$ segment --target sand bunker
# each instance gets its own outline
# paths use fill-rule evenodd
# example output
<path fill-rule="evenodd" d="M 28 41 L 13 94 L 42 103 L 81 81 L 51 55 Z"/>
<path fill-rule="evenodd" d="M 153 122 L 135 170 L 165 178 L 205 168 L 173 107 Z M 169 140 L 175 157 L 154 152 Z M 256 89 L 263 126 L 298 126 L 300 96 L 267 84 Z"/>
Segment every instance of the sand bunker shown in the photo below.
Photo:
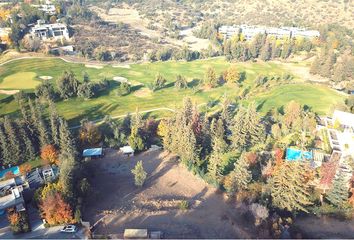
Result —
<path fill-rule="evenodd" d="M 21 91 L 19 90 L 0 90 L 0 94 L 11 95 L 13 95 Z"/>
<path fill-rule="evenodd" d="M 40 76 L 39 78 L 43 80 L 50 80 L 54 78 L 51 76 Z"/>
<path fill-rule="evenodd" d="M 115 64 L 111 66 L 114 68 L 124 68 L 129 69 L 130 67 L 130 65 L 126 64 L 122 65 L 124 64 Z"/>
<path fill-rule="evenodd" d="M 125 77 L 115 76 L 117 77 L 113 77 L 113 80 L 121 83 L 128 83 L 128 79 L 124 78 Z"/>
<path fill-rule="evenodd" d="M 150 90 L 147 88 L 143 88 L 134 92 L 134 96 L 142 98 L 151 96 L 151 90 Z"/>
<path fill-rule="evenodd" d="M 90 64 L 86 64 L 85 67 L 90 68 L 101 69 L 105 66 L 101 65 L 96 65 Z"/>

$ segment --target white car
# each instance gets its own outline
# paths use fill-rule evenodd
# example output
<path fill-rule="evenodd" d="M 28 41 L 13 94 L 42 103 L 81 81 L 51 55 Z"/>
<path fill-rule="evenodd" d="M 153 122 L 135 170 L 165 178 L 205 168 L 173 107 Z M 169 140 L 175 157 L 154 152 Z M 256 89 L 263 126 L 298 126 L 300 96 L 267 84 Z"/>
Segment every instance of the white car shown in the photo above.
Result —
<path fill-rule="evenodd" d="M 77 227 L 74 225 L 66 225 L 62 228 L 64 229 L 61 229 L 61 232 L 69 233 L 73 233 L 77 231 Z"/>

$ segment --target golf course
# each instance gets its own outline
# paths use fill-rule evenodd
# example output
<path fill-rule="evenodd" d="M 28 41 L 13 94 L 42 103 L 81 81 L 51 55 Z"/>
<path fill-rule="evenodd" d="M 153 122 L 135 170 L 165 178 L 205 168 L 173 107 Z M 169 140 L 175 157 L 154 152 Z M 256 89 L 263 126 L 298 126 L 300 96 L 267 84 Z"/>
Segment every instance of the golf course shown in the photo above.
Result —
<path fill-rule="evenodd" d="M 179 61 L 157 62 L 126 65 L 86 65 L 82 63 L 71 63 L 58 58 L 31 58 L 15 60 L 0 66 L 0 116 L 18 114 L 18 107 L 13 95 L 5 93 L 7 91 L 22 90 L 29 93 L 34 92 L 35 87 L 45 81 L 49 81 L 55 85 L 56 80 L 66 69 L 74 72 L 78 80 L 83 81 L 84 73 L 88 74 L 90 81 L 95 82 L 105 79 L 112 81 L 118 77 L 126 78 L 132 84 L 132 92 L 125 96 L 117 96 L 114 90 L 118 88 L 118 84 L 112 84 L 109 90 L 97 97 L 89 100 L 85 100 L 81 98 L 74 98 L 56 103 L 59 113 L 73 124 L 77 122 L 84 117 L 94 120 L 102 118 L 106 115 L 116 116 L 134 112 L 137 106 L 141 112 L 152 109 L 167 108 L 173 109 L 180 105 L 184 96 L 190 96 L 199 104 L 207 103 L 211 101 L 219 101 L 224 95 L 234 101 L 247 88 L 249 92 L 246 98 L 239 100 L 246 104 L 252 100 L 260 105 L 260 111 L 264 113 L 273 108 L 281 107 L 291 100 L 295 100 L 306 105 L 319 114 L 325 114 L 333 104 L 344 102 L 345 96 L 323 85 L 315 85 L 305 82 L 301 77 L 290 72 L 281 64 L 269 62 L 230 63 L 222 58 L 216 58 L 189 62 Z M 222 84 L 216 88 L 206 89 L 201 86 L 201 82 L 208 67 L 214 68 L 217 74 L 222 74 L 230 65 L 235 65 L 238 70 L 245 73 L 245 79 L 240 86 L 233 84 Z M 260 74 L 269 78 L 276 76 L 280 78 L 285 75 L 291 75 L 291 80 L 271 81 L 266 88 L 256 85 L 255 80 Z M 153 82 L 158 72 L 168 81 L 163 89 L 153 92 L 146 86 Z M 174 86 L 174 82 L 179 74 L 187 79 L 189 88 L 178 91 Z M 153 114 L 159 116 L 163 116 L 169 112 L 162 109 Z"/>

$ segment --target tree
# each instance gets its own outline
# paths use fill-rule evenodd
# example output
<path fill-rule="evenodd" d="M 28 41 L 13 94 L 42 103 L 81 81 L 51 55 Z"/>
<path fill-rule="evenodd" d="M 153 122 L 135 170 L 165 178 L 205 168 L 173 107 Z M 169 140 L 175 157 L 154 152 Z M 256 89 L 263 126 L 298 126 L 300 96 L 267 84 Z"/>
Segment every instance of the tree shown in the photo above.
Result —
<path fill-rule="evenodd" d="M 20 144 L 19 140 L 17 136 L 17 132 L 16 132 L 14 123 L 7 117 L 5 117 L 4 122 L 4 127 L 7 137 L 6 141 L 10 142 L 8 143 L 8 149 L 10 157 L 9 159 L 4 159 L 6 162 L 3 163 L 15 165 L 20 163 L 21 159 L 21 155 Z"/>
<path fill-rule="evenodd" d="M 272 204 L 273 206 L 283 210 L 291 211 L 295 211 L 300 210 L 300 211 L 309 212 L 306 208 L 307 206 L 311 205 L 308 180 L 307 175 L 310 170 L 306 164 L 298 162 L 284 162 L 280 167 L 273 171 L 272 176 L 268 182 L 271 190 Z"/>
<path fill-rule="evenodd" d="M 78 86 L 77 91 L 77 96 L 80 97 L 81 97 L 87 100 L 87 99 L 91 99 L 95 94 L 94 88 L 95 88 L 94 84 L 87 82 L 89 83 L 83 83 Z"/>
<path fill-rule="evenodd" d="M 223 77 L 226 82 L 231 83 L 239 83 L 241 77 L 241 73 L 237 70 L 236 66 L 232 65 L 234 66 L 230 66 L 224 73 Z"/>
<path fill-rule="evenodd" d="M 129 83 L 123 82 L 121 83 L 120 84 L 119 89 L 117 91 L 117 95 L 119 96 L 123 96 L 128 95 L 131 91 L 131 87 Z"/>
<path fill-rule="evenodd" d="M 151 90 L 154 91 L 161 89 L 164 87 L 167 81 L 166 80 L 160 73 L 158 73 L 155 78 L 154 84 L 150 85 Z"/>
<path fill-rule="evenodd" d="M 265 43 L 262 47 L 260 51 L 260 57 L 263 61 L 267 61 L 271 59 L 272 55 L 272 45 L 269 39 L 268 37 Z"/>
<path fill-rule="evenodd" d="M 206 70 L 206 72 L 204 78 L 204 84 L 208 87 L 214 88 L 215 87 L 218 85 L 218 81 L 216 73 L 214 68 L 210 67 Z"/>
<path fill-rule="evenodd" d="M 40 209 L 43 217 L 49 225 L 68 224 L 72 223 L 74 222 L 72 214 L 72 210 L 69 204 L 64 201 L 64 199 L 60 193 L 57 192 L 53 194 L 48 194 L 42 201 L 40 205 Z"/>
<path fill-rule="evenodd" d="M 21 174 L 21 175 L 26 176 L 26 174 L 30 172 L 32 170 L 32 166 L 28 163 L 23 163 L 25 164 L 20 165 L 19 170 Z"/>
<path fill-rule="evenodd" d="M 102 135 L 99 129 L 96 125 L 91 122 L 87 121 L 84 121 L 81 128 L 80 127 L 79 137 L 81 145 L 82 146 L 88 147 L 92 147 L 96 146 L 100 143 L 102 139 Z"/>
<path fill-rule="evenodd" d="M 76 78 L 75 74 L 71 71 L 65 71 L 57 80 L 57 87 L 61 97 L 65 99 L 68 99 L 77 95 L 78 89 L 80 83 Z"/>
<path fill-rule="evenodd" d="M 41 153 L 41 158 L 44 164 L 54 164 L 58 165 L 59 163 L 59 157 L 57 149 L 52 145 L 47 145 L 43 147 L 42 146 Z"/>
<path fill-rule="evenodd" d="M 42 98 L 46 100 L 53 99 L 54 99 L 55 96 L 55 92 L 53 86 L 50 82 L 46 81 L 36 87 L 35 92 L 36 97 L 38 98 Z"/>
<path fill-rule="evenodd" d="M 59 145 L 59 132 L 60 118 L 57 112 L 55 105 L 52 101 L 49 101 L 49 114 L 50 126 L 52 141 L 53 144 L 58 147 Z"/>
<path fill-rule="evenodd" d="M 181 75 L 177 75 L 176 77 L 175 86 L 177 89 L 184 89 L 188 88 L 188 83 L 185 77 Z"/>
<path fill-rule="evenodd" d="M 147 174 L 144 169 L 142 163 L 142 161 L 138 161 L 135 167 L 131 171 L 134 176 L 135 185 L 139 187 L 142 187 L 146 179 L 147 175 Z"/>
<path fill-rule="evenodd" d="M 348 182 L 345 178 L 344 172 L 340 171 L 336 176 L 333 182 L 332 188 L 328 193 L 326 197 L 328 201 L 332 204 L 337 207 L 342 207 L 348 200 L 349 195 L 348 188 Z"/>
<path fill-rule="evenodd" d="M 258 114 L 256 110 L 256 107 L 254 103 L 250 103 L 247 109 L 240 108 L 234 118 L 233 124 L 230 128 L 232 134 L 230 138 L 233 147 L 237 149 L 247 149 L 257 144 L 261 144 L 264 140 L 265 136 L 264 135 L 264 127 Z"/>
<path fill-rule="evenodd" d="M 232 195 L 236 192 L 239 192 L 248 189 L 248 184 L 251 182 L 252 178 L 251 171 L 249 171 L 249 165 L 247 161 L 246 156 L 243 152 L 240 157 L 235 164 L 235 167 L 233 171 L 229 174 L 229 178 L 225 186 L 226 189 L 229 194 Z"/>
<path fill-rule="evenodd" d="M 75 179 L 75 173 L 77 165 L 76 158 L 77 155 L 75 143 L 71 137 L 71 134 L 65 121 L 61 119 L 60 122 L 60 126 L 59 130 L 60 134 L 60 153 L 59 157 L 60 163 L 60 171 L 59 180 L 62 185 L 65 196 L 70 198 L 74 194 L 73 190 L 73 186 Z"/>

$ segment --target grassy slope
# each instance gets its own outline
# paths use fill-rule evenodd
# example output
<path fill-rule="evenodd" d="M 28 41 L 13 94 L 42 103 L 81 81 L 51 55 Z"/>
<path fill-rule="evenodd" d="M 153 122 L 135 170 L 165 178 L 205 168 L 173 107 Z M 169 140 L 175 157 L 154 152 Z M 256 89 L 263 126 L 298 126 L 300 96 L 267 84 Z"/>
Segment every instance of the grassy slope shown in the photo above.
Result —
<path fill-rule="evenodd" d="M 262 104 L 262 112 L 265 112 L 273 108 L 277 108 L 282 106 L 291 100 L 295 100 L 303 105 L 306 105 L 310 107 L 315 111 L 320 114 L 324 114 L 328 113 L 329 108 L 333 103 L 338 102 L 344 102 L 344 97 L 335 91 L 324 86 L 319 85 L 303 84 L 298 84 L 294 85 L 290 85 L 286 85 L 280 86 L 274 88 L 270 91 L 259 95 L 253 98 L 257 103 Z"/>
<path fill-rule="evenodd" d="M 158 72 L 165 76 L 169 83 L 165 89 L 160 90 L 145 97 L 138 97 L 136 92 L 124 97 L 119 97 L 114 94 L 114 87 L 100 97 L 86 101 L 79 99 L 72 99 L 57 103 L 58 111 L 68 119 L 76 123 L 82 118 L 96 119 L 108 114 L 113 115 L 119 115 L 134 111 L 137 106 L 141 111 L 154 108 L 163 107 L 169 107 L 173 108 L 181 104 L 181 99 L 186 96 L 191 96 L 199 103 L 203 103 L 220 98 L 224 94 L 232 98 L 236 97 L 240 90 L 234 86 L 226 85 L 207 91 L 203 91 L 193 94 L 191 89 L 178 91 L 173 87 L 173 83 L 177 74 L 181 74 L 186 77 L 190 82 L 194 79 L 202 79 L 206 69 L 210 66 L 214 67 L 219 74 L 231 64 L 220 58 L 215 59 L 201 60 L 190 62 L 174 62 L 176 61 L 137 64 L 131 65 L 131 68 L 116 68 L 107 65 L 102 69 L 87 68 L 82 64 L 75 64 L 67 63 L 59 59 L 28 59 L 16 61 L 0 67 L 0 83 L 6 77 L 16 73 L 19 69 L 22 71 L 34 71 L 38 76 L 47 75 L 55 77 L 51 81 L 55 83 L 55 79 L 65 70 L 69 69 L 75 72 L 78 78 L 82 78 L 82 73 L 85 71 L 89 74 L 91 81 L 97 81 L 104 78 L 111 79 L 115 76 L 122 76 L 135 83 L 147 84 L 152 82 Z M 289 86 L 281 86 L 277 89 L 265 94 L 257 95 L 254 99 L 258 101 L 266 100 L 263 106 L 263 111 L 273 107 L 277 107 L 287 103 L 290 100 L 295 99 L 304 104 L 310 105 L 316 111 L 323 113 L 329 108 L 331 104 L 337 101 L 342 101 L 343 97 L 325 87 L 320 88 L 316 87 L 301 88 L 302 85 L 293 85 Z M 274 63 L 236 63 L 237 67 L 241 70 L 246 72 L 247 77 L 243 84 L 243 87 L 254 87 L 254 80 L 258 74 L 271 75 L 281 75 L 288 72 L 282 66 Z M 17 111 L 17 105 L 11 96 L 0 101 L 0 110 L 1 114 L 13 113 Z M 137 86 L 134 91 L 142 91 L 138 88 L 146 89 L 142 86 Z M 326 101 L 318 99 L 325 97 Z M 300 79 L 296 79 L 293 81 L 300 81 Z"/>

